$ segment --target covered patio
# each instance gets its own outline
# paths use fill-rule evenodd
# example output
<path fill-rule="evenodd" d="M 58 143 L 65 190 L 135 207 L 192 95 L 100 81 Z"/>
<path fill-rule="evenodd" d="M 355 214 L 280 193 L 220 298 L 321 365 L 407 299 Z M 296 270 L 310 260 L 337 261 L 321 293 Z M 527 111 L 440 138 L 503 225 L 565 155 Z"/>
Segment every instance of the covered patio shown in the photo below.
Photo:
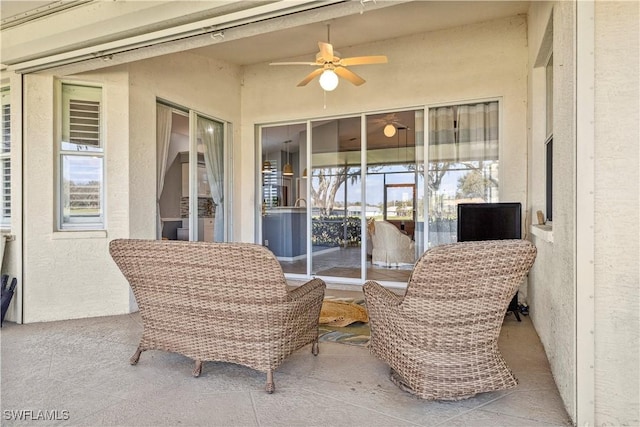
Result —
<path fill-rule="evenodd" d="M 506 425 L 551 426 L 571 425 L 554 381 L 545 352 L 528 316 L 518 323 L 512 314 L 506 316 L 499 343 L 505 359 L 520 382 L 516 389 L 481 394 L 467 400 L 433 402 L 418 399 L 396 387 L 389 379 L 389 367 L 371 355 L 366 347 L 320 341 L 320 355 L 314 358 L 308 345 L 294 354 L 275 372 L 276 392 L 270 395 L 264 391 L 264 374 L 233 364 L 207 362 L 199 379 L 191 376 L 193 361 L 177 354 L 155 351 L 144 352 L 137 366 L 129 366 L 129 358 L 136 349 L 143 328 L 138 313 L 123 315 L 20 325 L 10 322 L 4 324 L 1 337 L 1 406 L 4 425 L 41 425 L 144 426 L 206 425 L 227 426 L 386 426 L 417 425 L 440 426 L 502 426 Z M 362 293 L 328 289 L 327 295 L 360 297 Z"/>

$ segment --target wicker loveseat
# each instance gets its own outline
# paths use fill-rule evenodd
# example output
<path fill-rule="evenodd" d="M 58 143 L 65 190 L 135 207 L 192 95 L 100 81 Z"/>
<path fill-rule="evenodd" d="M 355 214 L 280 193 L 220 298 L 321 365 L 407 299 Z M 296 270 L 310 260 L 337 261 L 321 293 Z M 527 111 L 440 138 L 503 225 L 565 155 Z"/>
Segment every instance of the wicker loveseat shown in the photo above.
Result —
<path fill-rule="evenodd" d="M 435 247 L 425 252 L 417 262 L 408 283 L 404 298 L 371 281 L 364 284 L 365 303 L 369 312 L 371 333 L 370 352 L 391 366 L 391 380 L 401 388 L 423 399 L 438 400 L 454 400 L 467 398 L 479 393 L 516 387 L 517 382 L 498 349 L 497 341 L 508 304 L 535 260 L 536 246 L 525 240 L 497 240 L 454 243 Z"/>
<path fill-rule="evenodd" d="M 314 356 L 318 353 L 318 322 L 326 285 L 321 279 L 314 279 L 295 289 L 289 291 L 281 268 L 274 255 L 262 246 L 246 243 L 220 243 L 152 240 L 117 239 L 109 243 L 110 254 L 130 284 L 140 310 L 144 328 L 138 349 L 131 359 L 131 364 L 136 364 L 142 351 L 153 349 L 179 353 L 195 360 L 194 376 L 200 376 L 203 361 L 221 361 L 240 364 L 267 374 L 266 390 L 270 393 L 274 391 L 273 371 L 293 352 L 311 342 Z"/>

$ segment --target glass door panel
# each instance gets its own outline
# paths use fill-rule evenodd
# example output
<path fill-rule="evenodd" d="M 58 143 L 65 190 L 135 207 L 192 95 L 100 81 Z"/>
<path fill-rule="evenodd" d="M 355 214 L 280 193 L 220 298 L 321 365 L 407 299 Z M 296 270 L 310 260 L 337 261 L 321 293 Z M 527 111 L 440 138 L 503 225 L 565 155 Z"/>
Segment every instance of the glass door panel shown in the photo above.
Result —
<path fill-rule="evenodd" d="M 428 247 L 450 243 L 457 241 L 457 204 L 462 203 L 499 202 L 499 164 L 498 156 L 499 136 L 499 107 L 497 101 L 472 104 L 446 106 L 430 108 L 428 112 L 429 130 L 428 157 Z"/>
<path fill-rule="evenodd" d="M 367 166 L 366 181 L 367 253 L 367 279 L 395 282 L 407 282 L 422 245 L 416 245 L 416 236 L 422 231 L 417 221 L 422 216 L 418 213 L 422 206 L 422 198 L 419 193 L 423 187 L 423 177 L 417 161 L 418 134 L 417 130 L 421 124 L 421 117 L 418 111 L 403 111 L 367 116 Z"/>
<path fill-rule="evenodd" d="M 312 210 L 311 215 L 312 230 L 311 235 L 312 252 L 311 274 L 321 276 L 355 279 L 362 279 L 361 220 L 362 215 L 361 162 L 361 121 L 360 117 L 337 119 L 311 122 L 311 163 L 309 204 Z"/>
<path fill-rule="evenodd" d="M 261 221 L 262 243 L 276 255 L 285 273 L 307 275 L 307 217 L 306 150 L 307 131 L 305 122 L 279 126 L 263 127 L 260 132 L 261 148 L 261 173 L 262 217 Z"/>
<path fill-rule="evenodd" d="M 225 242 L 224 229 L 224 214 L 225 210 L 224 201 L 225 176 L 224 171 L 224 124 L 196 114 L 196 141 L 197 165 L 193 183 L 197 191 L 196 205 L 191 205 L 191 211 L 196 213 L 194 220 L 195 226 L 191 240 Z"/>

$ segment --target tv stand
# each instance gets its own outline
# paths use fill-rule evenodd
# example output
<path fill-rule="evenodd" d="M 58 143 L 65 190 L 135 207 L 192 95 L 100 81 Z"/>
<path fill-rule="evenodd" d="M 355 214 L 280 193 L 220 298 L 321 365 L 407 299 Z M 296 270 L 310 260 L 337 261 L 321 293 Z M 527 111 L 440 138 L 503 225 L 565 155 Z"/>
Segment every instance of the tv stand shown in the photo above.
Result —
<path fill-rule="evenodd" d="M 522 321 L 521 320 L 518 307 L 518 294 L 516 291 L 516 293 L 512 299 L 507 309 L 507 312 L 512 311 L 518 322 Z"/>

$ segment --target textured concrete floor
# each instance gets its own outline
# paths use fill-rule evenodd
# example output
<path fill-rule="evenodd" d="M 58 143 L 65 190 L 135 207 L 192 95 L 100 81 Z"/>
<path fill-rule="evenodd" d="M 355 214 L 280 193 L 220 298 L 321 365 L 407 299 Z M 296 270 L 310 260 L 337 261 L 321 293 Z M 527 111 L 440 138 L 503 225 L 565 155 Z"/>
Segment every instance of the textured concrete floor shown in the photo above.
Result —
<path fill-rule="evenodd" d="M 0 334 L 1 360 L 1 387 L 0 391 L 1 425 L 138 426 L 502 426 L 557 426 L 570 424 L 551 374 L 543 349 L 528 317 L 519 324 L 512 315 L 506 316 L 499 347 L 521 384 L 515 389 L 482 394 L 467 400 L 455 402 L 431 402 L 419 400 L 397 388 L 389 379 L 389 368 L 370 354 L 366 348 L 333 343 L 320 343 L 320 355 L 312 357 L 309 345 L 294 354 L 275 372 L 276 392 L 271 395 L 264 393 L 265 375 L 240 366 L 211 362 L 205 363 L 201 377 L 191 377 L 193 362 L 183 356 L 157 351 L 144 352 L 137 367 L 129 365 L 129 357 L 134 353 L 142 331 L 139 313 L 127 315 L 24 325 L 5 322 Z M 43 421 L 47 417 L 58 418 L 53 421 Z"/>

